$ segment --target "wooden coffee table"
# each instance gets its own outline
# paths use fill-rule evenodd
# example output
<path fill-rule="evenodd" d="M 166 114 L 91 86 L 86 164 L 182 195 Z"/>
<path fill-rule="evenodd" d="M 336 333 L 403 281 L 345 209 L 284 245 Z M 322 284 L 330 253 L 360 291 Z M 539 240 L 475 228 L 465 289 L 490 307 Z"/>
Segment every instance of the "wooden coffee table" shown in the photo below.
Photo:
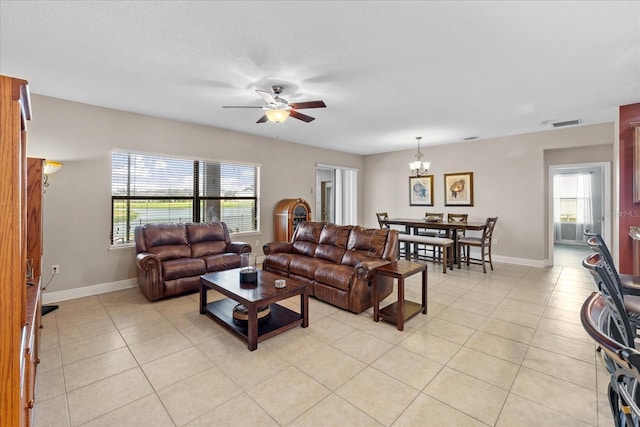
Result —
<path fill-rule="evenodd" d="M 240 269 L 233 269 L 224 271 L 205 274 L 201 276 L 200 295 L 200 314 L 206 314 L 222 326 L 246 340 L 248 344 L 248 349 L 252 351 L 256 349 L 259 342 L 300 325 L 305 329 L 308 325 L 308 285 L 264 271 L 258 270 L 258 279 L 256 283 L 240 283 Z M 234 321 L 233 310 L 238 303 L 244 305 L 248 310 L 247 324 L 243 325 Z M 275 303 L 300 294 L 300 314 Z M 207 303 L 207 292 L 210 288 L 228 297 L 223 299 Z M 270 315 L 268 319 L 258 322 L 258 308 L 270 305 Z M 286 279 L 286 287 L 281 289 L 275 288 L 275 279 Z"/>

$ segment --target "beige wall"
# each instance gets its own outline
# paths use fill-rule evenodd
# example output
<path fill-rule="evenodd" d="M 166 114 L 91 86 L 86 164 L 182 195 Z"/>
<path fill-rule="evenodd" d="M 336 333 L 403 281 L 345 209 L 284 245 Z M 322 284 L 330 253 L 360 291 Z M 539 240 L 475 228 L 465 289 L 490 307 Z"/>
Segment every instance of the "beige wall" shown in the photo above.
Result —
<path fill-rule="evenodd" d="M 320 163 L 359 169 L 358 223 L 377 228 L 374 212 L 386 210 L 393 216 L 422 217 L 425 208 L 409 207 L 408 162 L 413 160 L 414 150 L 362 156 L 327 150 L 203 126 L 150 117 L 46 97 L 32 95 L 34 117 L 29 126 L 28 155 L 62 161 L 65 166 L 49 179 L 51 183 L 45 195 L 44 218 L 44 270 L 46 279 L 50 264 L 60 264 L 60 272 L 49 289 L 50 293 L 124 281 L 135 277 L 134 252 L 131 248 L 113 250 L 109 244 L 110 220 L 110 151 L 115 147 L 165 154 L 220 160 L 243 161 L 261 164 L 261 233 L 235 236 L 233 240 L 244 240 L 253 245 L 259 240 L 257 251 L 260 255 L 262 244 L 272 239 L 272 212 L 276 202 L 283 198 L 304 197 L 313 207 L 315 199 L 315 164 Z M 536 265 L 544 262 L 546 255 L 546 175 L 545 150 L 558 150 L 555 159 L 585 161 L 580 159 L 583 150 L 570 150 L 588 145 L 589 161 L 610 161 L 613 147 L 614 124 L 604 124 L 425 148 L 425 158 L 433 163 L 430 172 L 435 175 L 435 209 L 447 212 L 468 212 L 471 220 L 483 220 L 488 216 L 500 216 L 495 235 L 499 242 L 494 251 L 498 259 Z M 475 207 L 443 207 L 443 173 L 474 171 Z"/>
<path fill-rule="evenodd" d="M 547 256 L 547 173 L 544 160 L 545 149 L 571 149 L 577 147 L 606 146 L 587 151 L 595 154 L 587 161 L 611 161 L 613 149 L 614 127 L 613 123 L 597 125 L 570 128 L 456 144 L 423 148 L 425 159 L 432 162 L 429 174 L 434 174 L 434 207 L 427 209 L 444 212 L 468 212 L 470 221 L 483 221 L 489 216 L 499 216 L 495 232 L 498 243 L 492 250 L 497 259 L 534 265 L 544 265 Z M 415 150 L 402 151 L 366 156 L 364 164 L 364 197 L 363 224 L 376 227 L 375 212 L 387 211 L 391 217 L 422 217 L 426 208 L 409 206 L 408 172 L 408 162 L 412 160 Z M 474 207 L 444 207 L 444 173 L 465 172 L 474 172 Z M 570 150 L 563 160 L 574 158 L 579 162 L 585 161 L 578 150 Z"/>
<path fill-rule="evenodd" d="M 50 184 L 45 195 L 44 218 L 44 243 L 43 272 L 46 280 L 51 264 L 60 264 L 60 271 L 48 291 L 53 292 L 116 282 L 135 277 L 134 249 L 111 249 L 109 239 L 111 215 L 110 194 L 110 155 L 112 148 L 117 147 L 164 154 L 219 160 L 242 161 L 261 164 L 261 233 L 232 237 L 250 243 L 258 254 L 262 256 L 262 245 L 273 238 L 273 208 L 279 199 L 303 197 L 314 207 L 315 197 L 315 164 L 320 163 L 362 169 L 363 163 L 362 156 L 327 150 L 203 126 L 195 125 L 108 109 L 41 96 L 32 95 L 33 119 L 29 124 L 28 156 L 61 161 L 65 164 L 60 171 L 50 177 Z M 361 195 L 358 210 L 363 209 Z M 362 194 L 362 183 L 358 193 Z"/>

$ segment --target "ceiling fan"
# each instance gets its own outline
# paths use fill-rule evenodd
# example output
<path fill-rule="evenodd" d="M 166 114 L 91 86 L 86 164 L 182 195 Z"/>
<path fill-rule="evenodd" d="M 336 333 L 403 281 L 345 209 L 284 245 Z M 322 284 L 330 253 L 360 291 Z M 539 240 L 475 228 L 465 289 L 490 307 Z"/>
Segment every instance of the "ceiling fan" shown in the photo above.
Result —
<path fill-rule="evenodd" d="M 263 123 L 267 121 L 278 123 L 284 122 L 290 116 L 308 123 L 316 119 L 315 118 L 296 111 L 300 109 L 319 108 L 325 108 L 326 106 L 323 100 L 291 103 L 279 96 L 282 93 L 283 87 L 279 85 L 274 85 L 271 92 L 260 90 L 256 90 L 266 103 L 266 106 L 223 106 L 223 108 L 259 108 L 265 110 L 264 115 L 255 123 Z"/>

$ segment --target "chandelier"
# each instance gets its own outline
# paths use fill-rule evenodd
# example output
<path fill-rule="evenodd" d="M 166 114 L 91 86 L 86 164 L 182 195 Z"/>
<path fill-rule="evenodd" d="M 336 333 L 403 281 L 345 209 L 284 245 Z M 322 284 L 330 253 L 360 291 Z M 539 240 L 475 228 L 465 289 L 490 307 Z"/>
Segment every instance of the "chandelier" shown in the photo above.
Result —
<path fill-rule="evenodd" d="M 424 155 L 420 150 L 420 141 L 423 137 L 416 137 L 417 142 L 418 144 L 418 148 L 416 153 L 414 156 L 416 160 L 409 163 L 410 171 L 411 169 L 411 174 L 417 177 L 425 176 L 428 172 L 430 166 L 430 162 L 422 162 Z"/>

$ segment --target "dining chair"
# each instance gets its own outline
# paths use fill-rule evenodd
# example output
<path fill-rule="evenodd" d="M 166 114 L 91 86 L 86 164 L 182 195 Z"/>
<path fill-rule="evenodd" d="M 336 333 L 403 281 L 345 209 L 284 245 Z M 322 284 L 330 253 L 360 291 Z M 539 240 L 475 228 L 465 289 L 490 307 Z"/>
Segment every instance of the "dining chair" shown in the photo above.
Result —
<path fill-rule="evenodd" d="M 468 214 L 448 213 L 447 216 L 447 221 L 450 222 L 457 222 L 466 223 L 468 220 Z"/>
<path fill-rule="evenodd" d="M 468 214 L 448 213 L 447 216 L 447 223 L 459 223 L 466 224 L 468 221 Z M 457 230 L 457 237 L 458 239 L 462 238 L 466 236 L 466 230 Z M 448 237 L 453 237 L 453 235 L 450 235 L 447 230 L 444 234 Z"/>
<path fill-rule="evenodd" d="M 386 212 L 379 212 L 377 213 L 376 214 L 377 220 L 381 229 L 385 228 L 390 229 L 390 227 L 388 224 L 384 224 L 381 222 L 388 219 L 388 213 Z"/>
<path fill-rule="evenodd" d="M 445 213 L 425 212 L 425 228 L 421 228 L 416 231 L 416 234 L 420 236 L 437 237 L 443 237 L 441 234 L 441 230 L 437 229 L 432 229 L 428 228 L 428 222 L 442 222 Z M 428 257 L 434 260 L 440 260 L 441 257 L 440 248 L 435 246 L 431 246 L 431 250 L 426 247 L 430 245 L 420 245 L 417 250 L 419 251 L 422 250 L 425 254 L 425 258 L 427 251 L 431 252 L 431 256 Z"/>
<path fill-rule="evenodd" d="M 482 264 L 483 272 L 486 273 L 486 265 L 487 260 L 492 271 L 493 270 L 492 259 L 492 238 L 494 229 L 498 219 L 498 217 L 489 217 L 487 219 L 481 236 L 479 237 L 466 236 L 458 240 L 458 256 L 460 260 L 466 262 L 467 265 L 471 264 Z M 476 247 L 480 249 L 480 258 L 472 258 L 470 250 L 471 247 Z M 463 252 L 466 255 L 463 257 Z"/>
<path fill-rule="evenodd" d="M 428 222 L 442 222 L 444 215 L 444 213 L 425 212 L 425 222 L 426 224 L 424 229 L 420 229 L 417 234 L 425 236 L 438 237 L 440 234 L 440 230 L 434 229 L 428 229 Z"/>
<path fill-rule="evenodd" d="M 591 249 L 599 253 L 603 256 L 605 261 L 614 272 L 617 285 L 621 287 L 623 294 L 632 295 L 640 295 L 640 276 L 636 276 L 628 274 L 619 274 L 615 266 L 612 255 L 602 237 L 600 234 L 591 232 L 587 230 L 583 233 L 588 237 L 587 243 Z"/>
<path fill-rule="evenodd" d="M 610 375 L 607 393 L 611 412 L 615 426 L 640 426 L 640 408 L 638 404 L 640 400 L 640 354 L 635 348 L 634 341 L 627 336 L 624 323 L 624 312 L 617 311 L 616 307 L 607 304 L 605 297 L 600 292 L 593 292 L 583 303 L 580 313 L 581 322 L 586 332 L 593 338 L 600 350 L 607 370 Z"/>
<path fill-rule="evenodd" d="M 387 220 L 389 217 L 387 212 L 377 212 L 376 214 L 377 220 L 381 229 L 391 229 L 391 225 L 381 222 Z M 398 255 L 401 256 L 405 256 L 405 255 L 408 245 L 400 245 L 400 247 Z M 399 230 L 400 229 L 397 230 L 399 234 L 406 234 L 405 230 Z"/>

